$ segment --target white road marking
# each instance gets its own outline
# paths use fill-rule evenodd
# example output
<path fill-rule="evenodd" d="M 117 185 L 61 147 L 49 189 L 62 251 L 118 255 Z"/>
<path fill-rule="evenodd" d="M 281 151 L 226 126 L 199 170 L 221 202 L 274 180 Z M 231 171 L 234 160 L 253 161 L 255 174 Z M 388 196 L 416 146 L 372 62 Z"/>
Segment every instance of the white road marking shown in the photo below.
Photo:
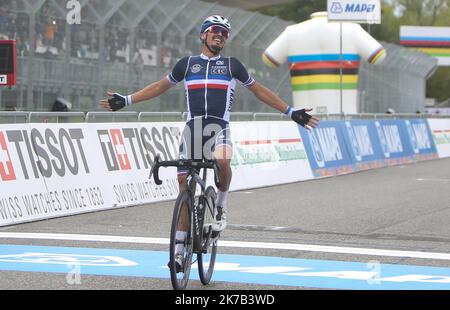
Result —
<path fill-rule="evenodd" d="M 416 180 L 421 182 L 425 181 L 432 182 L 450 182 L 450 179 L 446 179 L 430 178 L 417 178 Z"/>
<path fill-rule="evenodd" d="M 139 264 L 132 261 L 121 257 L 113 256 L 86 255 L 76 254 L 52 253 L 46 253 L 26 252 L 21 254 L 12 254 L 0 255 L 0 262 L 26 263 L 49 264 L 59 264 L 66 265 L 73 264 L 85 266 L 135 266 Z"/>
<path fill-rule="evenodd" d="M 253 229 L 269 231 L 276 231 L 285 230 L 289 229 L 289 227 L 279 226 L 257 225 L 247 224 L 228 224 L 227 228 L 228 227 L 232 227 L 244 229 Z"/>
<path fill-rule="evenodd" d="M 450 253 L 442 253 L 415 251 L 389 250 L 381 249 L 359 248 L 330 246 L 303 244 L 279 243 L 249 242 L 220 240 L 219 247 L 244 248 L 269 249 L 290 250 L 297 251 L 318 252 L 344 254 L 380 256 L 395 257 L 418 258 L 444 260 L 450 260 Z M 156 238 L 146 237 L 124 236 L 98 235 L 76 234 L 40 233 L 1 232 L 0 233 L 0 239 L 25 239 L 58 240 L 70 240 L 79 241 L 102 242 L 132 243 L 149 244 L 170 244 L 169 238 Z"/>
<path fill-rule="evenodd" d="M 168 238 L 153 238 L 145 237 L 123 236 L 99 235 L 77 234 L 70 234 L 48 233 L 32 233 L 0 232 L 0 238 L 25 239 L 32 239 L 55 240 L 67 240 L 80 241 L 103 242 L 132 243 L 155 244 L 169 244 L 170 242 Z"/>

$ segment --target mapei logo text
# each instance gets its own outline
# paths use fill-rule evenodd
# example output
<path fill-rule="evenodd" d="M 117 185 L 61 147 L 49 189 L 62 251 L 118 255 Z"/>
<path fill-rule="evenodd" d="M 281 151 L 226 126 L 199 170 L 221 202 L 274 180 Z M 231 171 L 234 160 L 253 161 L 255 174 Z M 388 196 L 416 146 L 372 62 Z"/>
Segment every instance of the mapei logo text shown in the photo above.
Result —
<path fill-rule="evenodd" d="M 432 147 L 431 138 L 428 133 L 428 129 L 427 125 L 424 121 L 418 122 L 411 122 L 408 120 L 406 120 L 405 123 L 410 139 L 410 140 L 414 153 L 420 153 L 421 150 L 427 150 Z"/>
<path fill-rule="evenodd" d="M 10 181 L 18 179 L 21 171 L 24 179 L 45 177 L 49 178 L 56 175 L 63 177 L 68 174 L 77 175 L 81 172 L 90 173 L 82 143 L 84 136 L 82 130 L 78 128 L 68 129 L 61 128 L 53 130 L 48 128 L 41 132 L 35 128 L 30 131 L 26 130 L 9 130 L 0 132 L 0 177 L 1 181 Z"/>
<path fill-rule="evenodd" d="M 348 13 L 372 13 L 374 12 L 376 8 L 376 4 L 358 3 L 350 3 L 342 4 L 339 2 L 333 2 L 330 9 L 331 13 L 335 14 Z"/>
<path fill-rule="evenodd" d="M 311 132 L 308 131 L 311 146 L 314 158 L 319 168 L 325 167 L 327 162 L 339 161 L 344 159 L 342 151 L 339 142 L 338 134 L 335 127 L 326 127 L 324 128 L 317 128 L 315 131 Z"/>
<path fill-rule="evenodd" d="M 178 127 L 171 127 L 153 128 L 149 131 L 146 127 L 141 128 L 99 129 L 97 133 L 105 162 L 108 171 L 124 171 L 134 169 L 149 169 L 156 155 L 160 155 L 163 160 L 175 160 L 178 156 L 178 147 L 180 139 L 180 132 Z"/>
<path fill-rule="evenodd" d="M 374 155 L 374 151 L 369 133 L 368 127 L 365 125 L 353 125 L 348 121 L 345 123 L 349 139 L 350 139 L 350 143 L 352 147 L 353 153 L 357 161 L 362 161 L 364 156 L 370 156 Z"/>
<path fill-rule="evenodd" d="M 367 13 L 371 13 L 375 11 L 376 5 L 374 4 L 369 4 L 361 3 L 363 4 L 357 3 L 347 3 L 345 7 L 345 12 L 348 13 L 361 13 L 365 12 Z"/>
<path fill-rule="evenodd" d="M 404 149 L 401 137 L 399 128 L 398 128 L 397 124 L 381 124 L 378 120 L 375 124 L 379 140 L 385 157 L 390 158 L 393 153 L 403 153 Z"/>

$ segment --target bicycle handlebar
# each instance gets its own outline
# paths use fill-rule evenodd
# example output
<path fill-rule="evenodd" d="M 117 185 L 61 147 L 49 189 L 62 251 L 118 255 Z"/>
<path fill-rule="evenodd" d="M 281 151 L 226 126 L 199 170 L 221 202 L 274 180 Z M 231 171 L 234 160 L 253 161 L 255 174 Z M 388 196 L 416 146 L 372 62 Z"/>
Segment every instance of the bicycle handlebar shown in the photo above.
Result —
<path fill-rule="evenodd" d="M 155 159 L 150 172 L 149 178 L 150 180 L 153 174 L 154 181 L 156 185 L 161 185 L 162 181 L 159 178 L 159 167 L 182 167 L 200 169 L 204 168 L 209 169 L 214 169 L 216 177 L 219 175 L 217 173 L 219 169 L 215 161 L 206 161 L 184 160 L 183 159 L 172 161 L 160 161 L 160 157 L 158 154 Z"/>

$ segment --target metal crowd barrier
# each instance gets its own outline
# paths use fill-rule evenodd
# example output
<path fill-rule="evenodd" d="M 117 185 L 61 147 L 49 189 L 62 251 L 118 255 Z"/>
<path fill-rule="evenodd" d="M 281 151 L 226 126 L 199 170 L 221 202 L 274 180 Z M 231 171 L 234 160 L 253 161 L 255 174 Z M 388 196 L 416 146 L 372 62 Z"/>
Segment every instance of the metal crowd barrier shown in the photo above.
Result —
<path fill-rule="evenodd" d="M 87 112 L 85 118 L 85 122 L 135 122 L 139 120 L 137 112 L 130 111 L 132 112 Z"/>
<path fill-rule="evenodd" d="M 31 123 L 71 123 L 82 122 L 85 120 L 85 116 L 84 112 L 30 112 L 28 115 L 28 122 Z"/>
<path fill-rule="evenodd" d="M 184 115 L 184 113 L 180 112 L 140 112 L 138 116 L 138 120 L 139 122 L 152 121 L 181 121 L 185 120 Z"/>
<path fill-rule="evenodd" d="M 91 112 L 48 112 L 0 111 L 0 124 L 21 123 L 66 123 L 87 122 L 91 123 L 102 122 L 140 122 L 185 121 L 188 115 L 188 112 Z M 379 113 L 371 114 L 367 113 L 353 114 L 337 113 L 339 114 L 317 114 L 316 116 L 322 120 L 341 120 L 364 119 L 397 119 L 420 118 L 450 118 L 450 115 L 436 115 L 426 114 L 404 113 L 387 114 Z M 242 112 L 232 112 L 230 115 L 230 121 L 288 121 L 291 119 L 282 113 L 264 113 Z"/>
<path fill-rule="evenodd" d="M 3 123 L 27 123 L 29 119 L 29 112 L 21 112 L 11 111 L 13 112 L 0 111 L 0 124 Z"/>

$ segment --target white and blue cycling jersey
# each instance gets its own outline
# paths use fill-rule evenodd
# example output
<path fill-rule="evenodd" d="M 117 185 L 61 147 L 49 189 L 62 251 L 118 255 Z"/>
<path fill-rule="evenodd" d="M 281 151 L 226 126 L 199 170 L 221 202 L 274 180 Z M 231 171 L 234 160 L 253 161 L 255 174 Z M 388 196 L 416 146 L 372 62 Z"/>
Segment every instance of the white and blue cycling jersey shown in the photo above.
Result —
<path fill-rule="evenodd" d="M 188 123 L 191 119 L 199 117 L 220 119 L 228 123 L 233 103 L 236 84 L 236 80 L 240 81 L 244 87 L 251 87 L 255 82 L 241 62 L 235 58 L 218 56 L 209 58 L 203 54 L 202 55 L 185 57 L 178 61 L 171 72 L 167 77 L 170 83 L 175 84 L 184 80 L 188 117 Z"/>

